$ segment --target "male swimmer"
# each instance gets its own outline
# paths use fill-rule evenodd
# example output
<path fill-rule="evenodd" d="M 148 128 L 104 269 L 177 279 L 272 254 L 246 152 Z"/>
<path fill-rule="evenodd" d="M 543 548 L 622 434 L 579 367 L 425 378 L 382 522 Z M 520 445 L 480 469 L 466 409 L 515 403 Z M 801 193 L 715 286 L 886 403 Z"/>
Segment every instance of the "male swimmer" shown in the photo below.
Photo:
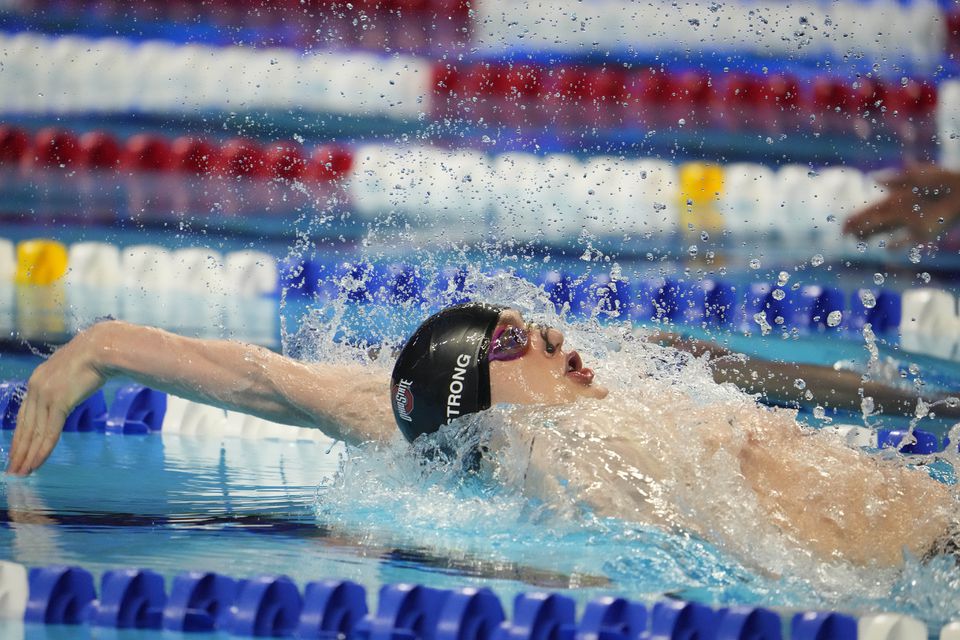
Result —
<path fill-rule="evenodd" d="M 730 520 L 747 518 L 757 531 L 819 561 L 835 561 L 874 566 L 901 565 L 904 549 L 919 557 L 943 548 L 960 511 L 950 490 L 921 471 L 841 445 L 834 437 L 799 426 L 792 411 L 760 406 L 753 397 L 733 392 L 714 402 L 692 397 L 669 382 L 645 377 L 611 393 L 597 382 L 576 351 L 567 351 L 560 330 L 526 323 L 517 310 L 476 303 L 451 307 L 427 319 L 402 347 L 389 382 L 383 370 L 359 364 L 305 364 L 252 345 L 228 341 L 194 339 L 118 321 L 101 322 L 75 337 L 36 368 L 29 381 L 10 452 L 8 473 L 25 476 L 36 469 L 51 455 L 68 413 L 112 376 L 121 376 L 184 397 L 294 425 L 319 428 L 332 438 L 354 445 L 390 440 L 397 428 L 411 442 L 452 422 L 454 429 L 487 409 L 492 433 L 482 441 L 482 457 L 491 463 L 522 450 L 524 468 L 517 481 L 530 496 L 558 508 L 582 508 L 599 517 L 613 517 L 716 539 L 742 555 L 757 553 L 757 543 L 741 540 Z M 664 335 L 655 338 L 709 358 L 714 378 L 758 391 L 762 384 L 775 400 L 791 400 L 792 380 L 803 374 L 812 392 L 859 407 L 860 393 L 874 394 L 884 403 L 917 402 L 907 393 L 878 385 L 864 388 L 858 375 L 814 367 L 741 360 L 717 346 Z M 736 511 L 703 499 L 703 488 L 722 476 L 731 484 L 724 495 L 736 503 Z M 498 469 L 506 477 L 508 464 Z"/>

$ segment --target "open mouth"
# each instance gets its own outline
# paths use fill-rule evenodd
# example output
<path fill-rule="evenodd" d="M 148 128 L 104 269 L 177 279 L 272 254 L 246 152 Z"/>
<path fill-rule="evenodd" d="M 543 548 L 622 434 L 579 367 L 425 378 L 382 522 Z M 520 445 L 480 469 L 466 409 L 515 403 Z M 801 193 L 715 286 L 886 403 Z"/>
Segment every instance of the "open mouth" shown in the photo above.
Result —
<path fill-rule="evenodd" d="M 565 375 L 569 378 L 580 384 L 589 385 L 593 381 L 594 373 L 592 369 L 583 367 L 583 363 L 581 357 L 575 350 L 567 354 Z"/>

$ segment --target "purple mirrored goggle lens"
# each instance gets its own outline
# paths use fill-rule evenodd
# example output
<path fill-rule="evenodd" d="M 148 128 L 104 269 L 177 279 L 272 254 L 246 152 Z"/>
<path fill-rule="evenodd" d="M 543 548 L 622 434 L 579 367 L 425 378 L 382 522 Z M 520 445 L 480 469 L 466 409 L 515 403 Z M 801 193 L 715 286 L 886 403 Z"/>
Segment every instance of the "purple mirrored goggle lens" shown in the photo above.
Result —
<path fill-rule="evenodd" d="M 507 361 L 516 359 L 524 355 L 529 347 L 529 332 L 524 328 L 513 326 L 497 327 L 492 337 L 488 353 L 488 361 Z"/>

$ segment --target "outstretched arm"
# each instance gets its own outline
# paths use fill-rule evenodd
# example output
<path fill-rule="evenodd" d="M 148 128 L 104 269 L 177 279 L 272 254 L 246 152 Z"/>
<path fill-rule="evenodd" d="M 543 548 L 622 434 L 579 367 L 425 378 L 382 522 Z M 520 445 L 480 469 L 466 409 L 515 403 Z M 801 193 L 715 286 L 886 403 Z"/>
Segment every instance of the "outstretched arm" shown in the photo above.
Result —
<path fill-rule="evenodd" d="M 700 356 L 708 353 L 711 372 L 717 383 L 730 382 L 748 393 L 757 394 L 775 403 L 800 404 L 809 402 L 806 397 L 808 391 L 817 402 L 828 406 L 856 411 L 860 410 L 863 396 L 873 398 L 878 411 L 895 414 L 914 415 L 919 397 L 917 393 L 874 381 L 864 381 L 860 374 L 817 365 L 769 361 L 733 353 L 728 349 L 714 343 L 685 337 L 670 333 L 655 333 L 648 338 L 652 341 Z M 960 415 L 958 409 L 944 404 L 935 408 L 939 416 L 954 417 Z M 924 401 L 930 402 L 941 399 L 928 397 Z M 802 380 L 804 384 L 798 385 L 797 380 Z"/>
<path fill-rule="evenodd" d="M 67 414 L 111 377 L 124 376 L 151 387 L 183 397 L 293 425 L 318 428 L 331 437 L 353 444 L 387 438 L 391 430 L 384 428 L 393 422 L 388 399 L 388 377 L 367 371 L 362 365 L 329 365 L 301 363 L 257 346 L 230 341 L 187 338 L 158 329 L 113 321 L 96 324 L 59 349 L 32 373 L 20 411 L 7 471 L 18 475 L 30 473 L 45 461 L 58 440 Z"/>

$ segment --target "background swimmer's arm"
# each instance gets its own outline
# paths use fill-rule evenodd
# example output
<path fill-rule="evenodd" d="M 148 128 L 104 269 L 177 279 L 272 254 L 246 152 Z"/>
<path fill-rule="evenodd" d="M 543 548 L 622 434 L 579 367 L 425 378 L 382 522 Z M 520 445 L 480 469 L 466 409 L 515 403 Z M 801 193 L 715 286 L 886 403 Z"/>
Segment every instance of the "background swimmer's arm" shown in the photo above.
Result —
<path fill-rule="evenodd" d="M 693 339 L 670 333 L 658 333 L 648 337 L 652 341 L 688 352 L 698 357 L 708 354 L 714 380 L 719 383 L 729 382 L 749 393 L 758 394 L 777 404 L 810 404 L 806 397 L 808 390 L 815 402 L 826 406 L 860 411 L 863 397 L 872 397 L 878 412 L 914 415 L 919 397 L 917 393 L 872 381 L 864 382 L 860 374 L 818 365 L 768 361 L 733 353 L 728 349 L 714 343 Z M 953 417 L 960 415 L 958 409 L 940 405 L 935 408 L 938 415 Z M 928 403 L 941 398 L 924 398 Z M 803 380 L 802 388 L 798 388 L 797 380 Z"/>
<path fill-rule="evenodd" d="M 330 437 L 352 443 L 384 439 L 394 430 L 385 428 L 393 423 L 388 397 L 388 376 L 367 371 L 362 365 L 313 365 L 295 361 L 260 347 L 229 341 L 186 338 L 157 329 L 113 321 L 95 325 L 63 346 L 33 371 L 18 419 L 8 467 L 10 473 L 26 475 L 42 464 L 55 446 L 68 413 L 112 376 L 125 376 L 151 387 L 191 399 L 256 415 L 277 422 L 322 429 Z"/>

